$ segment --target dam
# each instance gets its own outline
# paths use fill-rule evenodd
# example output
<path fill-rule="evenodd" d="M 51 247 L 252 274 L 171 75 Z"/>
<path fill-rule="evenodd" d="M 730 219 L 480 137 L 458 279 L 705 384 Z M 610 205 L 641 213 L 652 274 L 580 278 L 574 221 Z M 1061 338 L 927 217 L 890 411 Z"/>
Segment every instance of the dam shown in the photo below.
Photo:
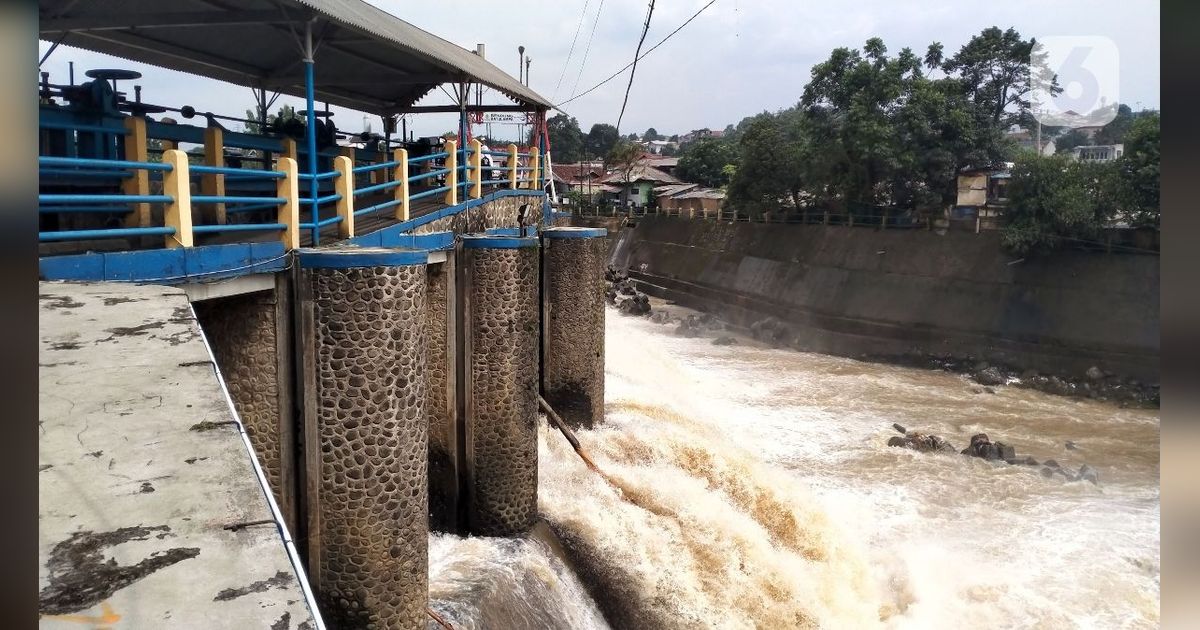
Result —
<path fill-rule="evenodd" d="M 447 626 L 457 617 L 431 602 L 430 542 L 438 535 L 495 538 L 552 550 L 558 543 L 539 513 L 538 407 L 542 395 L 556 402 L 574 427 L 593 426 L 603 412 L 604 303 L 602 229 L 569 227 L 542 190 L 549 170 L 544 116 L 551 103 L 484 60 L 483 49 L 467 52 L 365 3 L 268 2 L 250 17 L 215 3 L 201 17 L 145 4 L 145 16 L 113 24 L 110 3 L 41 2 L 41 36 L 68 45 L 252 87 L 259 106 L 256 118 L 243 119 L 144 97 L 138 70 L 89 68 L 86 82 L 40 80 L 41 469 L 40 609 L 43 626 L 85 623 L 147 627 L 204 624 L 209 627 L 335 628 Z M 523 112 L 533 132 L 527 142 L 491 149 L 471 134 L 470 114 L 491 110 Z M 456 114 L 458 137 L 416 138 L 404 131 L 401 115 Z M 330 104 L 380 115 L 385 134 L 339 132 Z M 267 119 L 267 107 L 282 94 L 306 99 L 303 117 Z M 446 83 L 458 91 L 453 107 L 417 104 L 426 92 Z M 558 556 L 542 562 L 566 584 L 579 582 Z M 228 45 L 233 37 L 262 44 L 255 50 Z M 501 103 L 472 98 L 484 85 Z M 366 63 L 375 74 L 346 81 Z"/>
<path fill-rule="evenodd" d="M 819 289 L 854 316 L 838 323 L 790 272 L 773 226 L 685 225 L 669 220 L 595 225 L 560 211 L 543 188 L 552 169 L 544 119 L 551 103 L 486 60 L 365 3 L 256 0 L 234 8 L 214 2 L 182 15 L 150 2 L 43 2 L 42 38 L 250 88 L 261 107 L 246 121 L 140 90 L 134 69 L 90 68 L 87 83 L 42 76 L 40 94 L 39 624 L 49 628 L 93 627 L 539 629 L 708 628 L 1157 627 L 1159 623 L 1158 411 L 1004 385 L 986 389 L 957 373 L 866 360 L 878 338 L 894 356 L 930 339 L 942 313 L 914 308 L 922 323 L 880 321 L 872 281 L 895 293 L 913 264 L 897 242 L 810 231 L 794 254 L 823 281 L 842 276 L 860 291 Z M 1156 380 L 1156 330 L 1149 323 L 1081 358 L 1074 355 L 1114 322 L 1158 320 L 1130 307 L 1150 291 L 1133 277 L 1158 272 L 1143 260 L 1121 280 L 1112 314 L 1038 350 L 1045 312 L 1073 315 L 1035 289 L 1026 301 L 1019 270 L 983 289 L 990 307 L 1030 303 L 996 327 L 979 312 L 933 351 L 973 353 L 971 338 L 987 337 L 989 359 L 1077 372 L 1094 365 Z M 887 447 L 895 424 L 943 436 L 958 447 L 985 431 L 1038 461 L 1098 470 L 1099 484 L 973 458 Z M 630 316 L 605 304 L 605 266 L 621 265 L 651 297 L 655 318 Z M 525 115 L 533 138 L 491 148 L 472 135 L 471 116 L 490 111 Z M 808 322 L 803 343 L 772 344 L 754 336 L 751 324 L 765 314 Z M 455 138 L 412 138 L 402 116 L 451 115 L 459 122 Z M 331 104 L 380 117 L 382 133 L 337 130 Z M 267 119 L 279 94 L 305 100 L 295 119 Z M 971 283 L 986 253 L 950 282 Z M 452 106 L 421 101 L 447 87 Z M 950 292 L 925 274 L 926 296 Z M 686 337 L 675 331 L 691 320 L 705 323 Z"/>

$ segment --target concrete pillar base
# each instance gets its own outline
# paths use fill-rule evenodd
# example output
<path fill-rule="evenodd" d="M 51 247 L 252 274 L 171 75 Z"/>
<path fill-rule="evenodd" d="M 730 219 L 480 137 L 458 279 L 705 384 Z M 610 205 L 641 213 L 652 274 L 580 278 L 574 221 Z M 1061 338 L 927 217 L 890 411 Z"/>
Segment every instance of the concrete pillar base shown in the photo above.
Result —
<path fill-rule="evenodd" d="M 605 327 L 604 272 L 608 246 L 605 228 L 552 228 L 543 231 L 542 298 L 542 395 L 572 428 L 591 428 L 604 418 L 604 357 Z"/>
<path fill-rule="evenodd" d="M 426 377 L 426 253 L 371 248 L 340 250 L 300 250 L 297 282 L 304 438 L 305 515 L 309 576 L 330 628 L 424 628 L 427 602 L 428 536 Z"/>
<path fill-rule="evenodd" d="M 463 238 L 463 294 L 464 376 L 466 433 L 465 440 L 467 500 L 467 522 L 470 532 L 479 535 L 508 536 L 528 531 L 537 519 L 537 415 L 539 338 L 538 311 L 538 239 L 529 237 L 470 236 Z"/>

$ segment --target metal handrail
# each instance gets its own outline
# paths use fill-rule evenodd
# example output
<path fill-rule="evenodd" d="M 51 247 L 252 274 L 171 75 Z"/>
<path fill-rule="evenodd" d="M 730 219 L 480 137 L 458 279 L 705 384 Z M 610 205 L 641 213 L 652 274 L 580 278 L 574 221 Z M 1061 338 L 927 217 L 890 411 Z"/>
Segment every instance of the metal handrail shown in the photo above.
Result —
<path fill-rule="evenodd" d="M 172 171 L 171 165 L 159 162 L 142 162 L 122 160 L 109 160 L 90 158 L 77 158 L 50 156 L 39 156 L 39 166 L 74 166 L 86 168 L 115 169 L 138 169 L 152 171 Z"/>

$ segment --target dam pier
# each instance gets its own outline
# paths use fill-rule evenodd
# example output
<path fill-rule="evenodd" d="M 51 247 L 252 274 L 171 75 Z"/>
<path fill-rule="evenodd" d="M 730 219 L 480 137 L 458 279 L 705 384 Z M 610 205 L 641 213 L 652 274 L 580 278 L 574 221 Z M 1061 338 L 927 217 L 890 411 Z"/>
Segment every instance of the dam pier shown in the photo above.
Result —
<path fill-rule="evenodd" d="M 170 10 L 151 8 L 156 37 L 103 23 L 109 3 L 42 2 L 42 35 L 74 46 L 253 87 L 261 117 L 252 133 L 229 130 L 230 117 L 171 104 L 129 99 L 115 84 L 140 77 L 136 71 L 100 69 L 83 85 L 42 79 L 40 116 L 41 466 L 40 600 L 43 626 L 67 627 L 81 619 L 157 628 L 199 618 L 209 627 L 336 628 L 423 628 L 433 621 L 428 586 L 431 533 L 522 538 L 538 523 L 538 400 L 545 394 L 574 426 L 592 426 L 604 408 L 604 230 L 567 227 L 543 188 L 549 172 L 544 118 L 550 103 L 485 60 L 362 2 L 349 7 L 269 0 L 279 14 L 248 22 L 220 6 L 173 25 Z M 459 135 L 454 139 L 405 137 L 395 126 L 400 114 L 444 113 L 449 109 L 415 104 L 442 83 L 456 88 Z M 489 148 L 471 135 L 470 114 L 491 110 L 524 112 L 535 132 L 527 145 Z M 329 103 L 381 116 L 386 134 L 340 132 L 334 125 Z M 272 91 L 306 99 L 306 111 L 287 126 L 265 123 L 268 73 Z M 255 75 L 262 59 L 225 42 L 235 31 L 279 59 Z M 361 72 L 364 56 L 379 73 L 371 82 L 340 82 L 329 78 Z M 484 85 L 507 102 L 490 104 L 467 98 Z M 278 27 L 302 24 L 301 48 Z M 356 50 L 321 40 L 359 40 Z M 89 39 L 92 26 L 116 36 Z"/>

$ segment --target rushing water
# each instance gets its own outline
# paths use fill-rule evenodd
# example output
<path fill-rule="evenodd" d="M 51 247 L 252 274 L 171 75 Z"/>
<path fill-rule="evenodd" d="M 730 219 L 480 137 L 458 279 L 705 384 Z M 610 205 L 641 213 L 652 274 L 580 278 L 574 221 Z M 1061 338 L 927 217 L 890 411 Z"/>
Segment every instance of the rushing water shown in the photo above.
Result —
<path fill-rule="evenodd" d="M 540 437 L 540 510 L 565 543 L 596 604 L 560 559 L 539 542 L 435 538 L 431 555 L 431 592 L 438 608 L 455 611 L 456 627 L 529 628 L 603 628 L 597 604 L 615 627 L 654 628 L 1114 628 L 1158 627 L 1159 584 L 1158 414 L 1005 386 L 990 395 L 958 375 L 742 344 L 716 347 L 709 338 L 676 338 L 668 327 L 608 312 L 606 425 L 577 435 L 608 479 L 587 470 L 561 435 L 543 425 Z M 1043 478 L 1035 468 L 886 447 L 894 423 L 943 436 L 960 449 L 979 431 L 1016 447 L 1018 455 L 1054 459 L 1072 469 L 1086 462 L 1100 472 L 1100 485 Z M 479 622 L 487 615 L 465 603 L 487 581 L 487 593 L 504 593 L 487 606 L 500 622 Z"/>

